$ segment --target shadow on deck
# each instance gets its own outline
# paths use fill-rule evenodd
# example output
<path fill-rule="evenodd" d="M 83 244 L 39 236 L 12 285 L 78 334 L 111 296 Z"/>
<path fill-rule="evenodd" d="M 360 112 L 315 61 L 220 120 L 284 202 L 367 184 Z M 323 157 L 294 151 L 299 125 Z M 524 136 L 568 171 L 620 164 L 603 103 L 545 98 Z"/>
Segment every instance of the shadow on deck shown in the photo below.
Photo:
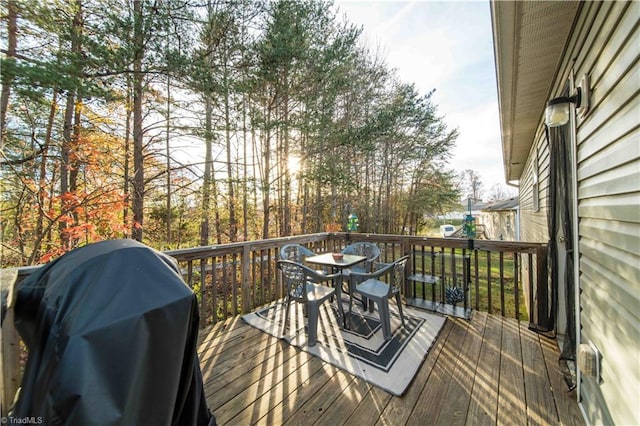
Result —
<path fill-rule="evenodd" d="M 238 316 L 202 331 L 200 335 L 199 352 L 208 404 L 220 424 L 319 424 L 336 425 L 345 423 L 398 425 L 453 424 L 483 425 L 490 424 L 546 424 L 584 425 L 574 392 L 569 393 L 558 364 L 559 352 L 555 342 L 528 330 L 526 325 L 516 320 L 475 312 L 471 321 L 449 318 L 412 383 L 402 397 L 396 397 L 246 324 Z"/>

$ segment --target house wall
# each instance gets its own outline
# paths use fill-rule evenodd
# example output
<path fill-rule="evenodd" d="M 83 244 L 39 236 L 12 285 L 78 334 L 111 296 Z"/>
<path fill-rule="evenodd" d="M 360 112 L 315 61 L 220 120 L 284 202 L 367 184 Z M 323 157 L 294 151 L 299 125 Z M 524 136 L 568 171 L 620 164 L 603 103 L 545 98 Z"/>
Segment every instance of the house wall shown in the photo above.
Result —
<path fill-rule="evenodd" d="M 484 224 L 485 229 L 485 235 L 486 239 L 512 241 L 516 241 L 516 210 L 500 210 L 498 211 L 484 211 L 480 214 L 478 223 Z"/>
<path fill-rule="evenodd" d="M 520 208 L 520 224 L 521 240 L 531 242 L 547 242 L 549 239 L 547 220 L 548 200 L 549 168 L 549 152 L 548 145 L 544 137 L 544 132 L 539 131 L 528 157 L 526 165 L 520 180 L 519 190 Z M 538 206 L 535 206 L 534 199 L 534 192 L 536 189 L 534 182 L 535 168 L 537 167 L 538 183 L 537 191 L 539 201 Z"/>
<path fill-rule="evenodd" d="M 589 75 L 591 82 L 591 108 L 587 115 L 576 119 L 578 207 L 579 267 L 581 343 L 593 342 L 602 354 L 602 381 L 582 375 L 580 386 L 581 402 L 588 421 L 592 424 L 640 424 L 640 361 L 640 108 L 640 70 L 638 64 L 640 57 L 640 2 L 585 2 L 580 9 L 558 70 L 551 97 L 558 95 L 569 78 L 574 74 L 577 86 L 583 74 Z M 526 241 L 547 241 L 546 209 L 549 168 L 548 149 L 541 118 L 540 126 L 520 182 L 521 218 L 522 239 Z M 533 209 L 533 173 L 536 157 L 539 165 L 540 211 Z"/>
<path fill-rule="evenodd" d="M 544 139 L 544 132 L 539 129 L 529 155 L 522 175 L 519 182 L 520 236 L 521 241 L 546 243 L 549 239 L 548 227 L 547 223 L 549 172 L 550 168 L 548 145 Z M 530 291 L 538 281 L 535 266 L 533 271 L 528 270 L 531 266 L 522 258 L 520 262 L 522 285 L 526 305 L 529 312 L 535 312 L 536 308 L 530 305 L 531 296 Z M 534 194 L 537 190 L 538 206 L 534 200 Z M 529 282 L 530 273 L 533 277 L 534 283 Z M 537 173 L 537 186 L 534 184 Z"/>

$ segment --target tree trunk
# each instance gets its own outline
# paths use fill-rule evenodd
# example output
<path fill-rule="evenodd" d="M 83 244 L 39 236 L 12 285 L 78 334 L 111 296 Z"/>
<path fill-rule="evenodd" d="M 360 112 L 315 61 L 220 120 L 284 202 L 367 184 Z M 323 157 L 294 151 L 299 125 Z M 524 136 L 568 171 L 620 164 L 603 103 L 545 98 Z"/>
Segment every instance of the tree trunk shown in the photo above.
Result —
<path fill-rule="evenodd" d="M 242 123 L 243 129 L 242 128 L 243 137 L 243 189 L 244 187 L 243 196 L 243 241 L 249 241 L 248 226 L 248 165 L 247 160 L 248 148 L 247 143 L 248 139 L 247 122 L 247 114 L 246 95 L 243 93 L 242 110 Z"/>
<path fill-rule="evenodd" d="M 69 191 L 69 161 L 71 148 L 73 121 L 75 96 L 70 91 L 66 98 L 66 102 L 64 118 L 63 132 L 63 136 L 61 150 L 60 181 L 60 190 L 61 196 Z M 61 223 L 63 230 L 64 228 L 64 223 Z"/>
<path fill-rule="evenodd" d="M 323 219 L 322 221 L 323 213 L 322 190 L 322 184 L 319 178 L 315 181 L 315 187 L 316 191 L 315 196 L 314 209 L 316 213 L 315 218 L 317 228 L 319 229 L 322 227 Z"/>
<path fill-rule="evenodd" d="M 7 3 L 7 47 L 6 58 L 15 58 L 17 46 L 17 6 L 15 1 L 9 0 Z M 1 78 L 2 84 L 2 89 L 0 95 L 0 151 L 2 151 L 5 134 L 6 116 L 8 108 L 11 89 L 13 81 L 13 77 L 7 73 L 3 73 Z"/>
<path fill-rule="evenodd" d="M 232 153 L 232 147 L 230 130 L 231 126 L 230 119 L 230 110 L 229 99 L 230 95 L 229 90 L 228 69 L 225 61 L 224 70 L 224 85 L 225 89 L 224 102 L 225 132 L 226 154 L 227 163 L 228 195 L 229 230 L 229 238 L 231 242 L 235 242 L 237 239 L 237 226 L 235 208 L 236 203 L 235 198 L 234 178 L 233 174 Z"/>
<path fill-rule="evenodd" d="M 263 202 L 263 223 L 262 238 L 265 239 L 269 238 L 270 203 L 270 144 L 271 132 L 267 129 L 265 132 L 263 143 L 263 155 L 264 159 L 262 180 Z M 269 126 L 271 122 L 271 112 L 269 107 L 265 106 L 267 115 L 266 122 Z"/>
<path fill-rule="evenodd" d="M 275 222 L 277 226 L 275 231 L 277 236 L 283 236 L 284 223 L 283 222 L 284 215 L 283 211 L 284 201 L 283 189 L 284 191 L 283 178 L 283 172 L 284 168 L 283 163 L 283 147 L 282 130 L 280 126 L 281 118 L 280 111 L 276 110 L 278 126 L 276 127 L 275 144 L 275 158 L 274 162 L 275 172 L 275 188 L 274 186 L 275 195 L 274 199 L 276 217 Z"/>
<path fill-rule="evenodd" d="M 54 89 L 49 114 L 43 149 L 42 147 L 41 160 L 39 170 L 39 190 L 37 196 L 37 203 L 39 207 L 35 233 L 37 239 L 28 264 L 34 264 L 40 257 L 42 240 L 46 236 L 43 235 L 45 212 L 45 196 L 47 189 L 47 166 L 48 148 L 51 142 L 51 138 L 57 105 L 57 93 Z"/>
<path fill-rule="evenodd" d="M 69 191 L 69 175 L 70 163 L 69 163 L 72 141 L 72 134 L 74 110 L 75 96 L 70 91 L 66 98 L 62 144 L 61 149 L 60 180 L 60 195 L 64 197 Z M 69 243 L 68 236 L 66 232 L 67 225 L 67 221 L 60 221 L 58 226 L 59 230 L 61 245 L 65 250 L 69 249 Z M 67 203 L 63 197 L 61 203 L 61 209 L 63 213 L 67 209 Z"/>
<path fill-rule="evenodd" d="M 209 227 L 210 205 L 211 180 L 212 170 L 212 137 L 213 133 L 212 128 L 212 102 L 211 95 L 207 95 L 205 102 L 205 160 L 202 193 L 202 201 L 200 223 L 200 246 L 207 246 L 209 243 Z"/>
<path fill-rule="evenodd" d="M 251 138 L 253 150 L 253 158 L 256 159 L 260 158 L 259 147 L 259 138 L 256 134 L 256 130 L 255 127 L 252 127 L 251 132 Z M 258 185 L 257 183 L 253 185 L 252 192 L 252 203 L 254 211 L 257 212 L 259 211 L 258 195 Z M 254 160 L 252 168 L 252 175 L 255 177 L 260 176 L 259 169 L 259 161 Z M 259 223 L 257 219 L 252 221 L 253 229 L 254 234 L 256 237 L 260 235 Z"/>
<path fill-rule="evenodd" d="M 166 242 L 170 247 L 172 240 L 172 216 L 171 169 L 170 142 L 170 126 L 171 122 L 170 118 L 171 114 L 171 79 L 169 75 L 167 75 L 167 85 L 166 89 L 167 93 L 166 112 L 166 127 L 165 131 L 166 139 L 166 214 Z"/>
<path fill-rule="evenodd" d="M 81 104 L 80 100 L 83 98 L 79 92 L 76 101 L 74 104 L 74 111 L 73 128 L 71 148 L 72 152 L 77 152 L 80 138 L 80 133 L 81 129 L 80 125 L 81 119 Z M 69 192 L 75 194 L 77 193 L 78 187 L 78 178 L 81 167 L 77 155 L 73 155 L 69 160 L 70 165 L 69 174 Z M 79 224 L 79 219 L 76 200 L 72 206 L 73 225 L 76 226 Z M 69 238 L 70 247 L 76 247 L 79 242 L 78 236 L 74 236 Z"/>
<path fill-rule="evenodd" d="M 134 0 L 134 52 L 133 99 L 133 122 L 134 166 L 132 208 L 133 212 L 132 238 L 138 241 L 142 241 L 144 218 L 143 212 L 144 208 L 144 176 L 142 114 L 143 81 L 142 66 L 142 62 L 144 55 L 144 44 L 142 20 L 142 7 L 141 0 Z"/>
<path fill-rule="evenodd" d="M 283 150 L 281 159 L 284 172 L 284 183 L 282 205 L 283 226 L 281 235 L 290 236 L 291 232 L 291 176 L 289 169 L 290 142 L 289 139 L 289 101 L 288 88 L 289 82 L 288 73 L 285 75 L 283 109 L 283 120 L 284 126 L 282 138 L 282 144 Z"/>
<path fill-rule="evenodd" d="M 73 150 L 74 142 L 78 136 L 79 129 L 75 121 L 80 119 L 77 110 L 77 93 L 70 91 L 66 99 L 66 105 L 64 119 L 63 138 L 61 150 L 61 160 L 60 193 L 63 198 L 61 204 L 62 213 L 65 214 L 72 211 L 72 207 L 64 197 L 69 192 L 74 191 L 77 187 L 77 164 L 75 161 L 71 162 L 71 154 Z M 82 2 L 79 0 L 76 1 L 77 8 L 73 20 L 71 43 L 71 50 L 75 59 L 81 57 L 81 37 L 83 19 L 82 14 Z M 59 226 L 61 245 L 66 251 L 72 248 L 72 244 L 66 231 L 67 225 L 65 221 L 60 221 Z M 79 74 L 82 70 L 73 70 Z M 78 221 L 74 214 L 75 221 Z"/>
<path fill-rule="evenodd" d="M 130 186 L 130 160 L 131 154 L 130 150 L 131 140 L 131 130 L 132 110 L 131 106 L 132 100 L 132 87 L 130 79 L 127 77 L 126 117 L 125 120 L 124 160 L 123 181 L 123 192 L 125 199 L 123 210 L 123 229 L 127 229 L 131 199 Z M 124 238 L 128 237 L 127 231 L 124 231 Z"/>

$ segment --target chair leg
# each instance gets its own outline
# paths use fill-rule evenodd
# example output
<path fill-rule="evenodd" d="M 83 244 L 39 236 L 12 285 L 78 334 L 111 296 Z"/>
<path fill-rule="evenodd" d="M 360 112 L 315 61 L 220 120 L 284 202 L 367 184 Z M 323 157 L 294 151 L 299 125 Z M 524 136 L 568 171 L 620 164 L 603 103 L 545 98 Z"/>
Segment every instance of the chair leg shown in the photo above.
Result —
<path fill-rule="evenodd" d="M 348 312 L 349 316 L 349 322 L 351 321 L 352 315 L 353 296 L 353 293 L 351 293 L 349 299 L 349 308 Z M 349 326 L 346 328 L 350 328 L 350 323 Z M 345 322 L 345 327 L 346 325 L 346 320 Z"/>
<path fill-rule="evenodd" d="M 308 303 L 308 346 L 314 346 L 317 341 L 317 330 L 319 311 L 319 305 L 315 303 Z"/>
<path fill-rule="evenodd" d="M 360 298 L 360 302 L 362 305 L 362 310 L 366 312 L 368 308 L 368 300 L 365 295 L 359 294 Z M 355 289 L 357 284 L 352 282 L 351 280 L 348 281 L 349 285 L 349 289 L 350 299 L 351 301 L 355 295 Z M 373 308 L 371 308 L 370 312 L 373 312 Z"/>
<path fill-rule="evenodd" d="M 342 327 L 345 328 L 347 327 L 346 320 L 346 316 L 344 312 L 344 309 L 342 301 L 342 285 L 339 280 L 335 280 L 334 283 L 335 294 L 339 315 L 342 322 Z"/>
<path fill-rule="evenodd" d="M 405 320 L 403 314 L 401 299 L 400 293 L 396 293 L 396 295 L 395 296 L 399 312 L 401 318 L 402 326 L 405 327 Z"/>
<path fill-rule="evenodd" d="M 383 335 L 385 341 L 391 339 L 391 328 L 389 310 L 388 300 L 379 300 L 378 303 L 379 314 L 381 319 L 383 330 Z"/>
<path fill-rule="evenodd" d="M 282 327 L 282 330 L 281 337 L 284 337 L 288 320 L 289 315 L 290 299 L 287 298 L 287 299 L 284 304 L 285 306 L 285 315 Z"/>

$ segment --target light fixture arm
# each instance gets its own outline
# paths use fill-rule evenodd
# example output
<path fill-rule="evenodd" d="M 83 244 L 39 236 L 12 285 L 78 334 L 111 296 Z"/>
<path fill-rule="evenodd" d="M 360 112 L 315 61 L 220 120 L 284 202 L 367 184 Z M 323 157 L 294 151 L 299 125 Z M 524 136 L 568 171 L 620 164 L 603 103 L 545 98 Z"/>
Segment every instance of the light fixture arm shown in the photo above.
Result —
<path fill-rule="evenodd" d="M 574 103 L 577 109 L 581 107 L 582 90 L 579 86 L 575 95 L 568 97 L 558 97 L 551 100 L 547 103 L 547 106 L 551 106 L 560 104 L 569 103 Z"/>

